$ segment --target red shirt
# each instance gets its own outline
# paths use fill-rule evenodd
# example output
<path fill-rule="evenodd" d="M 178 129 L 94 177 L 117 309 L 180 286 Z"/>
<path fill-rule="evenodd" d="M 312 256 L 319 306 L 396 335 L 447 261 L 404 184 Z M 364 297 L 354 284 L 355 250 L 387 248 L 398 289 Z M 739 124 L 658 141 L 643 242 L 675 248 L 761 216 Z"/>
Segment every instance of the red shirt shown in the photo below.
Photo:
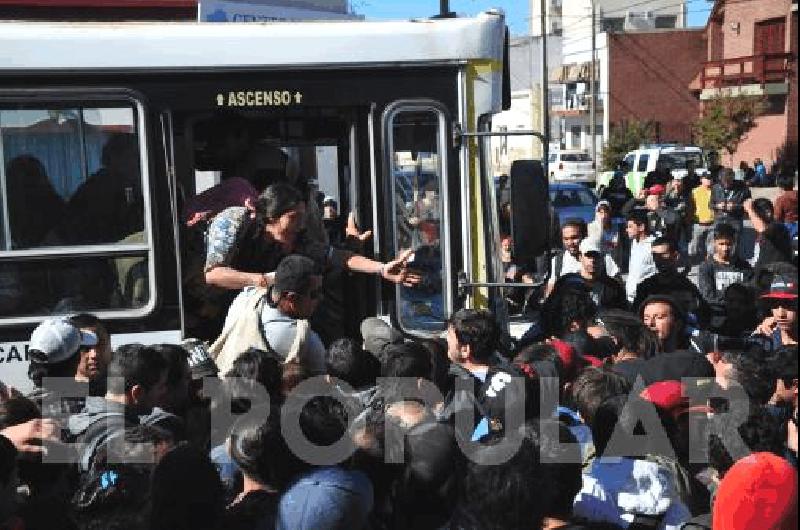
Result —
<path fill-rule="evenodd" d="M 778 222 L 798 222 L 798 190 L 792 190 L 790 191 L 785 191 L 775 199 L 774 205 L 775 207 L 775 217 Z"/>

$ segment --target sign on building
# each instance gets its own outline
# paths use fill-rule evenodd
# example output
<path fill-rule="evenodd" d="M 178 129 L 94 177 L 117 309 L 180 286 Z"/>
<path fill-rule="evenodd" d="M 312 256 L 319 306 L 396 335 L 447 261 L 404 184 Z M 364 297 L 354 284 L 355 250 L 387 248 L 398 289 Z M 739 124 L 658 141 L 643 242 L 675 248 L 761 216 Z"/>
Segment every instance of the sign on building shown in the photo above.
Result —
<path fill-rule="evenodd" d="M 198 20 L 204 22 L 284 22 L 310 20 L 361 20 L 363 16 L 342 12 L 302 7 L 292 7 L 278 4 L 238 2 L 225 0 L 201 0 L 198 5 Z"/>

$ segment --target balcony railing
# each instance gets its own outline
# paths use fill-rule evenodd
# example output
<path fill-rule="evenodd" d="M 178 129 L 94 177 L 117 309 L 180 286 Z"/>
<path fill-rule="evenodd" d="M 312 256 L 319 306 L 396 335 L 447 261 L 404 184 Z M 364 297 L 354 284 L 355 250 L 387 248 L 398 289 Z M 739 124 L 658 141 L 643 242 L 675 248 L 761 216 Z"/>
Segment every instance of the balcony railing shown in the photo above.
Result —
<path fill-rule="evenodd" d="M 707 89 L 740 86 L 751 84 L 760 84 L 782 82 L 786 81 L 791 65 L 792 57 L 791 53 L 771 53 L 761 55 L 732 58 L 715 61 L 705 62 L 701 72 L 701 89 Z"/>

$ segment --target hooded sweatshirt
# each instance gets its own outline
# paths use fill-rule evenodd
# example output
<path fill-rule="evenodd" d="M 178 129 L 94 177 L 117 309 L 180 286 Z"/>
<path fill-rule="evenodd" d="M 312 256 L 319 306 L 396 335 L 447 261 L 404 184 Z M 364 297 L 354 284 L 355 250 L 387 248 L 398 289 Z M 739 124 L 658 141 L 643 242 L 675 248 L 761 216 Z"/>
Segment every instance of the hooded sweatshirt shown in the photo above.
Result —
<path fill-rule="evenodd" d="M 574 502 L 573 516 L 596 522 L 606 522 L 627 528 L 637 516 L 660 519 L 658 528 L 665 530 L 679 530 L 682 524 L 688 521 L 691 517 L 690 511 L 681 499 L 675 477 L 669 469 L 657 463 L 645 460 L 629 458 L 598 458 L 583 476 L 583 485 Z"/>
<path fill-rule="evenodd" d="M 97 448 L 108 439 L 121 433 L 127 428 L 138 425 L 139 423 L 137 416 L 120 403 L 108 400 L 103 397 L 91 397 L 86 397 L 86 404 L 82 412 L 69 417 L 67 424 L 67 428 L 71 439 L 82 445 L 80 452 L 80 463 L 82 471 L 88 471 L 94 458 Z"/>

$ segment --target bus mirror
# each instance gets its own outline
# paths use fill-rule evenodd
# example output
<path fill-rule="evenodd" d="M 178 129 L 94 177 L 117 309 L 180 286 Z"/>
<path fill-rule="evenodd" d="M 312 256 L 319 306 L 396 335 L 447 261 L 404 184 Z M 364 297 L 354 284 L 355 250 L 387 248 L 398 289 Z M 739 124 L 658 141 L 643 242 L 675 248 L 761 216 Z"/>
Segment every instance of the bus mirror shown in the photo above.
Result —
<path fill-rule="evenodd" d="M 517 160 L 512 163 L 510 170 L 511 192 L 511 212 L 512 236 L 514 243 L 514 254 L 516 263 L 530 263 L 550 249 L 551 223 L 550 205 L 548 187 L 548 180 L 545 175 L 541 162 L 537 160 Z"/>

